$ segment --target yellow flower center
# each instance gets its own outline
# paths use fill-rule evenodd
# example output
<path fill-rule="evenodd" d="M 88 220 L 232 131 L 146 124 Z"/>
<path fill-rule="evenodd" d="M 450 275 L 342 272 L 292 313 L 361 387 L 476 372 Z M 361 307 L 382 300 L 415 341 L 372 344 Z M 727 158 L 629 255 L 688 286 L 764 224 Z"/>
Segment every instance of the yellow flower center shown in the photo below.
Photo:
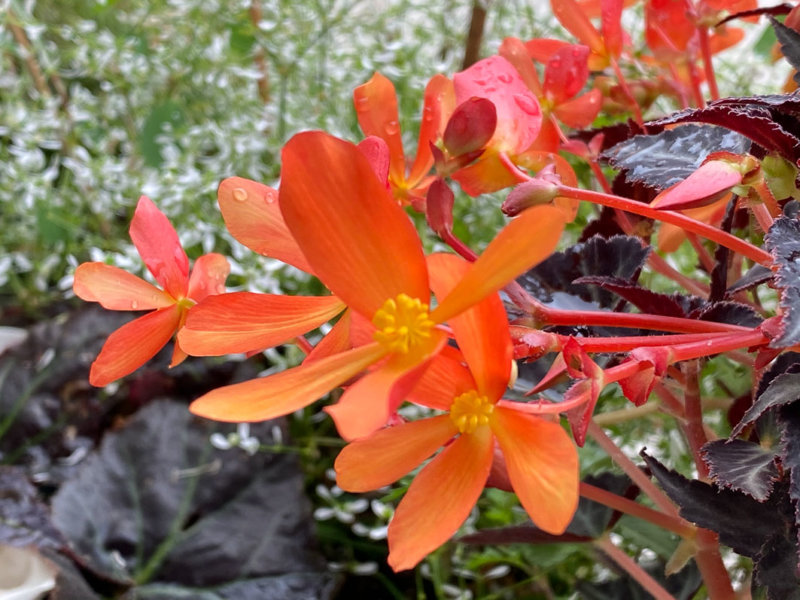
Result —
<path fill-rule="evenodd" d="M 431 332 L 435 324 L 430 318 L 428 304 L 424 304 L 420 300 L 401 293 L 394 299 L 388 299 L 373 317 L 372 322 L 378 329 L 374 334 L 373 338 L 391 352 L 397 352 L 405 354 L 416 349 L 431 337 Z"/>
<path fill-rule="evenodd" d="M 461 433 L 471 434 L 480 426 L 487 425 L 489 421 L 490 416 L 494 409 L 494 404 L 485 396 L 479 395 L 478 392 L 473 390 L 460 395 L 454 399 L 450 409 L 450 416 L 456 426 Z"/>

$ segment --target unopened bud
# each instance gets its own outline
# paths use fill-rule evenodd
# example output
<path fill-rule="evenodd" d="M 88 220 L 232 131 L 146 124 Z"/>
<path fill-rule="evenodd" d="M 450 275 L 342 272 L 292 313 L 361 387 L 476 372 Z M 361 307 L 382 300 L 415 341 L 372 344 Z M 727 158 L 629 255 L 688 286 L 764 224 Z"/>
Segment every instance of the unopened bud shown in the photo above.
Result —
<path fill-rule="evenodd" d="M 428 224 L 441 238 L 445 232 L 451 231 L 453 223 L 453 214 L 454 194 L 447 184 L 442 179 L 438 178 L 433 182 L 428 189 L 426 199 L 426 217 Z"/>
<path fill-rule="evenodd" d="M 493 136 L 497 125 L 497 117 L 495 105 L 487 98 L 471 97 L 456 108 L 447 125 L 443 137 L 444 146 L 452 156 L 460 156 L 483 148 Z"/>
<path fill-rule="evenodd" d="M 554 182 L 539 178 L 536 178 L 518 185 L 511 191 L 501 206 L 501 210 L 508 216 L 515 216 L 519 214 L 524 210 L 533 206 L 551 203 L 558 195 L 559 186 Z"/>

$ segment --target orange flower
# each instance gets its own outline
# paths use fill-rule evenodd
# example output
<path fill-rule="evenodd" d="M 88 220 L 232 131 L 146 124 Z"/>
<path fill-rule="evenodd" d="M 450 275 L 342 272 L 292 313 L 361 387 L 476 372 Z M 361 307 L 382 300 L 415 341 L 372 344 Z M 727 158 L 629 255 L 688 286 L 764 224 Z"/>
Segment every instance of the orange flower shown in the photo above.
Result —
<path fill-rule="evenodd" d="M 296 135 L 284 146 L 280 205 L 287 227 L 314 273 L 350 310 L 355 331 L 349 335 L 356 346 L 271 376 L 217 389 L 196 400 L 190 408 L 196 414 L 217 420 L 237 422 L 266 420 L 298 410 L 372 366 L 377 367 L 348 388 L 336 406 L 328 408 L 345 438 L 363 437 L 383 425 L 445 343 L 447 336 L 439 325 L 464 312 L 552 253 L 565 223 L 561 211 L 548 205 L 531 209 L 504 228 L 454 288 L 434 310 L 429 310 L 430 283 L 424 252 L 412 222 L 375 175 L 369 163 L 356 146 L 321 132 L 307 132 Z M 356 333 L 367 328 L 368 339 L 356 339 Z"/>
<path fill-rule="evenodd" d="M 87 301 L 99 302 L 103 307 L 112 310 L 153 310 L 147 314 L 128 323 L 111 334 L 91 368 L 89 380 L 92 385 L 103 386 L 134 371 L 154 356 L 182 326 L 190 307 L 211 295 L 224 292 L 224 282 L 230 269 L 227 261 L 222 255 L 211 253 L 198 258 L 190 276 L 188 259 L 181 245 L 177 234 L 166 217 L 149 198 L 142 196 L 139 200 L 130 228 L 130 236 L 145 264 L 163 290 L 119 268 L 98 262 L 82 263 L 75 271 L 73 288 L 76 295 Z M 186 359 L 186 354 L 176 341 L 170 366 L 174 366 Z"/>
<path fill-rule="evenodd" d="M 441 138 L 446 122 L 454 108 L 454 98 L 452 82 L 442 75 L 435 75 L 427 85 L 424 96 L 423 114 L 420 129 L 416 156 L 408 172 L 402 141 L 395 88 L 390 80 L 376 72 L 368 82 L 355 88 L 353 95 L 359 125 L 366 136 L 375 136 L 387 143 L 389 155 L 389 184 L 395 198 L 403 204 L 412 204 L 418 208 L 423 205 L 426 191 L 433 179 L 428 173 L 435 162 L 429 145 Z"/>
<path fill-rule="evenodd" d="M 491 296 L 481 303 L 478 315 L 460 315 L 450 323 L 463 354 L 452 348 L 436 357 L 408 399 L 449 413 L 384 429 L 344 447 L 335 464 L 338 486 L 353 492 L 371 491 L 403 477 L 443 446 L 443 450 L 417 475 L 397 509 L 388 529 L 389 563 L 396 571 L 410 568 L 452 536 L 466 519 L 485 485 L 492 466 L 496 444 L 502 453 L 511 485 L 534 523 L 547 533 L 563 534 L 577 507 L 579 478 L 577 450 L 564 429 L 557 423 L 515 410 L 513 403 L 499 403 L 509 380 L 512 349 L 505 312 L 499 297 Z M 435 255 L 429 262 L 437 268 L 434 286 L 437 295 L 447 296 L 468 267 L 459 258 L 449 255 Z"/>
<path fill-rule="evenodd" d="M 333 318 L 344 309 L 344 304 L 335 297 L 290 296 L 244 292 L 233 292 L 210 298 L 190 310 L 184 326 L 178 336 L 179 343 L 186 352 L 195 356 L 213 356 L 226 354 L 255 352 L 278 345 L 314 329 Z M 277 191 L 261 183 L 238 177 L 232 177 L 222 181 L 218 190 L 218 202 L 227 227 L 232 235 L 240 242 L 257 253 L 277 259 L 312 274 L 312 270 L 285 224 L 279 206 Z"/>

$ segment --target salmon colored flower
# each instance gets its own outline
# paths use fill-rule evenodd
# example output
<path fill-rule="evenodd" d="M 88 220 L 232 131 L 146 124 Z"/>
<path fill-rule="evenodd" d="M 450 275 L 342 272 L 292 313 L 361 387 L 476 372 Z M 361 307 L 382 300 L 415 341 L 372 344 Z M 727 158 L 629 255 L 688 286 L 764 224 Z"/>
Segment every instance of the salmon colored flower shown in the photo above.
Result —
<path fill-rule="evenodd" d="M 188 354 L 196 356 L 213 356 L 235 353 L 250 353 L 279 345 L 316 328 L 342 312 L 344 304 L 335 297 L 290 296 L 245 292 L 234 292 L 219 295 L 193 307 L 190 311 L 178 336 L 179 343 Z M 312 270 L 286 225 L 280 211 L 277 191 L 261 183 L 238 177 L 232 177 L 222 181 L 218 190 L 218 202 L 228 230 L 238 241 L 257 253 L 280 260 L 308 273 Z"/>
<path fill-rule="evenodd" d="M 513 402 L 500 402 L 509 380 L 512 350 L 506 315 L 500 299 L 495 295 L 481 302 L 480 315 L 463 315 L 453 319 L 454 334 L 462 352 L 451 348 L 437 356 L 410 395 L 409 400 L 448 413 L 383 429 L 344 448 L 335 461 L 338 485 L 351 493 L 369 491 L 389 484 L 406 475 L 442 447 L 442 451 L 415 477 L 388 527 L 389 563 L 395 571 L 411 568 L 457 532 L 481 494 L 491 471 L 496 445 L 502 453 L 511 484 L 532 521 L 541 529 L 552 534 L 563 533 L 577 508 L 579 476 L 577 452 L 567 433 L 559 424 L 515 409 Z M 435 255 L 429 260 L 437 275 L 433 284 L 438 297 L 448 295 L 468 267 L 453 255 Z"/>
<path fill-rule="evenodd" d="M 130 226 L 130 236 L 145 264 L 163 290 L 117 267 L 98 262 L 82 263 L 75 271 L 73 289 L 77 296 L 87 301 L 99 302 L 104 308 L 111 310 L 150 310 L 153 311 L 128 323 L 111 334 L 91 367 L 89 380 L 92 385 L 103 386 L 131 373 L 153 357 L 182 326 L 190 307 L 210 296 L 224 291 L 224 283 L 229 271 L 228 261 L 221 255 L 213 253 L 198 257 L 190 276 L 189 262 L 176 232 L 166 217 L 149 198 L 142 196 L 139 201 Z M 170 366 L 174 366 L 186 359 L 186 353 L 176 341 Z"/>
<path fill-rule="evenodd" d="M 296 135 L 284 146 L 280 206 L 286 225 L 312 270 L 325 286 L 350 309 L 351 339 L 354 347 L 267 377 L 220 388 L 196 400 L 190 408 L 196 414 L 213 419 L 236 422 L 266 420 L 298 410 L 371 367 L 375 368 L 346 389 L 338 405 L 328 408 L 345 438 L 363 437 L 383 425 L 448 339 L 440 325 L 465 311 L 553 252 L 565 223 L 562 211 L 549 205 L 531 209 L 503 229 L 456 286 L 433 311 L 429 309 L 430 286 L 428 269 L 421 243 L 412 222 L 375 175 L 367 159 L 356 146 L 321 132 L 307 132 Z"/>
<path fill-rule="evenodd" d="M 538 136 L 542 119 L 541 109 L 537 100 L 513 65 L 501 55 L 495 55 L 477 62 L 464 71 L 455 74 L 453 79 L 458 106 L 474 97 L 488 99 L 495 105 L 497 122 L 494 134 L 486 145 L 483 153 L 475 163 L 459 170 L 452 176 L 467 194 L 474 196 L 499 190 L 520 183 L 525 179 L 516 174 L 515 157 L 526 151 Z"/>
<path fill-rule="evenodd" d="M 388 78 L 376 72 L 368 82 L 354 89 L 353 97 L 359 124 L 365 136 L 374 136 L 385 141 L 389 154 L 389 172 L 388 179 L 393 195 L 402 205 L 411 204 L 418 208 L 424 205 L 426 191 L 433 179 L 428 173 L 435 162 L 430 146 L 442 137 L 447 120 L 455 107 L 452 82 L 442 75 L 435 75 L 427 85 L 424 96 L 423 112 L 416 155 L 409 170 L 403 148 L 399 119 L 397 99 L 394 86 Z"/>

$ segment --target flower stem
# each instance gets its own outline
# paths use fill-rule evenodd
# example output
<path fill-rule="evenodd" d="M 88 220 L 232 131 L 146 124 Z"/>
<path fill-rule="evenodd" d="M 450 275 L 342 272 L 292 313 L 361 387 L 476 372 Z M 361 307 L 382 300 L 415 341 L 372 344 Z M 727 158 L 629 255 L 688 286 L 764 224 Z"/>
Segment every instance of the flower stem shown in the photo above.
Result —
<path fill-rule="evenodd" d="M 629 499 L 581 481 L 580 486 L 580 495 L 588 499 L 599 503 L 610 508 L 641 519 L 654 524 L 687 539 L 695 538 L 696 528 L 686 521 L 679 517 L 674 517 L 642 505 Z"/>
<path fill-rule="evenodd" d="M 729 233 L 707 224 L 688 217 L 676 211 L 662 210 L 655 209 L 646 204 L 618 196 L 562 185 L 558 185 L 558 195 L 587 201 L 601 205 L 620 209 L 649 218 L 678 226 L 689 232 L 695 233 L 743 255 L 764 266 L 772 266 L 772 256 L 767 252 Z"/>
<path fill-rule="evenodd" d="M 587 433 L 633 481 L 664 513 L 678 519 L 678 512 L 676 508 L 664 492 L 660 490 L 640 468 L 630 459 L 621 450 L 592 419 L 588 426 Z"/>
<path fill-rule="evenodd" d="M 638 583 L 657 600 L 675 600 L 675 598 L 665 589 L 649 574 L 643 569 L 629 556 L 623 551 L 616 547 L 606 535 L 596 540 L 593 544 L 633 578 Z"/>

